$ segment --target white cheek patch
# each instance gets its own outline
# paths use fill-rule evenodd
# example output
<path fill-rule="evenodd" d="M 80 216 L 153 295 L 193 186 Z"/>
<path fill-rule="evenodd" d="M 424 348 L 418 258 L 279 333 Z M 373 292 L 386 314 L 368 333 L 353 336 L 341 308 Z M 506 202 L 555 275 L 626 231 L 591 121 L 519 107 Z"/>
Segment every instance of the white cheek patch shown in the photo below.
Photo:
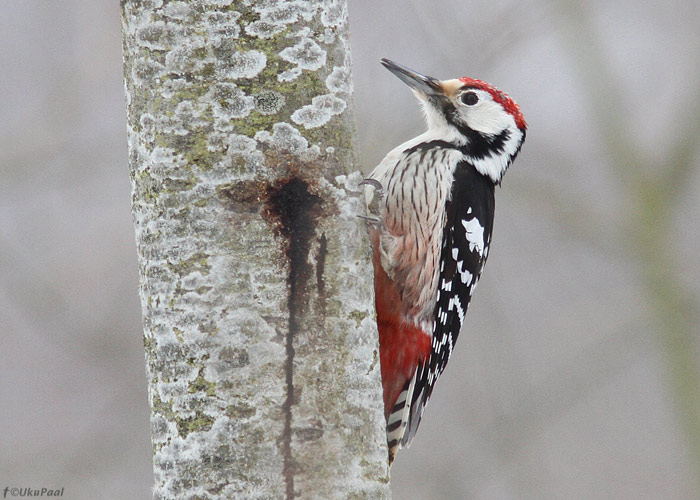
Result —
<path fill-rule="evenodd" d="M 480 92 L 480 102 L 474 106 L 461 108 L 461 113 L 463 121 L 473 130 L 489 135 L 495 135 L 500 133 L 505 129 L 509 128 L 512 122 L 514 123 L 512 116 L 504 111 L 501 105 L 493 101 L 487 93 Z"/>
<path fill-rule="evenodd" d="M 481 90 L 471 90 L 479 95 L 479 102 L 473 106 L 457 105 L 460 120 L 471 129 L 483 135 L 495 137 L 507 130 L 508 136 L 502 146 L 502 151 L 496 152 L 489 156 L 481 157 L 467 157 L 468 161 L 483 175 L 490 177 L 494 182 L 498 183 L 517 152 L 523 138 L 523 131 L 517 127 L 514 117 L 509 113 L 505 112 L 501 104 L 495 102 L 489 93 Z"/>

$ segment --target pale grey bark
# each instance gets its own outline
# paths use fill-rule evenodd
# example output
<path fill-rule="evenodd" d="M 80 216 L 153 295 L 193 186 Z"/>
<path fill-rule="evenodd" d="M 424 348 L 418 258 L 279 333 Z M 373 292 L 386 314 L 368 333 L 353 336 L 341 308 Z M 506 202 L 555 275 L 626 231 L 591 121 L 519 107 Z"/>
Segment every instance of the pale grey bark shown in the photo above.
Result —
<path fill-rule="evenodd" d="M 351 104 L 352 89 L 345 1 L 271 1 L 192 0 L 188 1 L 136 0 L 122 2 L 130 169 L 133 186 L 133 212 L 139 257 L 155 470 L 154 498 L 259 499 L 389 499 L 387 462 L 368 244 L 360 219 L 359 173 L 351 174 L 354 150 Z"/>

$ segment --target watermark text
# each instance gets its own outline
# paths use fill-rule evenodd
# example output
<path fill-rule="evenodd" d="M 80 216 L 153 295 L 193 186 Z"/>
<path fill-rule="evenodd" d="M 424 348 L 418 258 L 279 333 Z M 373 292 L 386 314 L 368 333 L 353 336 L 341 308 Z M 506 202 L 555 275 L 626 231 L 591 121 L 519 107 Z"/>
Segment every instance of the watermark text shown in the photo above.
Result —
<path fill-rule="evenodd" d="M 64 488 L 53 489 L 44 487 L 40 488 L 20 487 L 12 487 L 6 486 L 2 491 L 2 499 L 16 497 L 22 498 L 27 497 L 33 498 L 48 497 L 62 497 L 64 493 Z"/>

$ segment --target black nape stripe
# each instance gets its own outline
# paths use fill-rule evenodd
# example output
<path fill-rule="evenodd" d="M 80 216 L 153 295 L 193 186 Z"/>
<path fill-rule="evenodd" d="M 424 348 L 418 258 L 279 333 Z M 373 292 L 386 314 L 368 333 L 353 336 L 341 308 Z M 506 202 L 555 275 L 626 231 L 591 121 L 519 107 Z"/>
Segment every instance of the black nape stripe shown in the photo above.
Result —
<path fill-rule="evenodd" d="M 441 148 L 450 149 L 461 150 L 461 148 L 454 144 L 447 141 L 441 140 L 434 140 L 432 141 L 420 143 L 403 151 L 407 156 L 418 151 L 423 152 L 435 148 Z"/>
<path fill-rule="evenodd" d="M 457 148 L 469 156 L 475 159 L 481 159 L 495 154 L 499 154 L 503 152 L 505 145 L 511 134 L 509 130 L 505 129 L 498 134 L 494 135 L 483 134 L 468 127 L 457 119 L 458 111 L 451 103 L 445 103 L 443 107 L 442 111 L 448 122 L 453 126 L 464 136 L 469 140 L 464 147 Z M 453 149 L 456 146 L 452 145 Z"/>
<path fill-rule="evenodd" d="M 428 150 L 434 148 L 452 149 L 457 150 L 474 159 L 481 159 L 503 153 L 506 143 L 511 138 L 511 133 L 509 129 L 505 129 L 499 133 L 494 135 L 489 135 L 481 133 L 470 128 L 459 122 L 456 118 L 457 110 L 452 106 L 445 106 L 443 111 L 449 124 L 455 127 L 468 140 L 462 147 L 447 141 L 438 139 L 418 144 L 405 150 L 404 153 L 408 155 L 417 152 L 423 153 Z"/>

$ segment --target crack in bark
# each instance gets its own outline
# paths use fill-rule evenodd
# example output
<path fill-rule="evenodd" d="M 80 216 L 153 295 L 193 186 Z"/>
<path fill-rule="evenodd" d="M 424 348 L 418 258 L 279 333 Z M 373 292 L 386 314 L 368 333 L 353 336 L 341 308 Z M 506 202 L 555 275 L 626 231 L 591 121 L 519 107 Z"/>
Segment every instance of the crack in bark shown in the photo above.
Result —
<path fill-rule="evenodd" d="M 319 239 L 319 245 L 316 268 L 316 285 L 318 293 L 321 318 L 325 321 L 326 311 L 326 297 L 324 273 L 325 271 L 325 261 L 328 253 L 327 244 L 327 239 L 325 233 L 322 233 Z"/>

